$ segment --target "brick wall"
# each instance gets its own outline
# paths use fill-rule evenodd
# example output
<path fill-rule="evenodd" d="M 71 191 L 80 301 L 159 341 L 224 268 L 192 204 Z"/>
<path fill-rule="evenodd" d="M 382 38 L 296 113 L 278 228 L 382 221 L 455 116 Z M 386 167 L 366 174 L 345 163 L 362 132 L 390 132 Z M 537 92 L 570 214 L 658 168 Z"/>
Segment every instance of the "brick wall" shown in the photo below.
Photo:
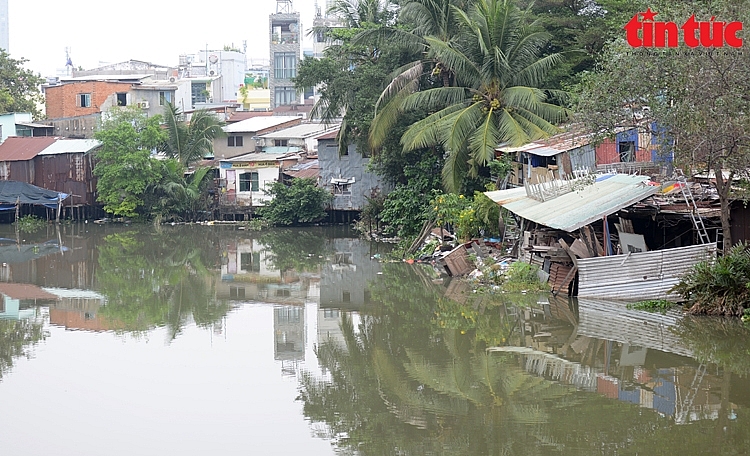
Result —
<path fill-rule="evenodd" d="M 110 95 L 119 92 L 126 92 L 130 91 L 132 85 L 129 83 L 107 82 L 99 81 L 87 81 L 83 82 L 65 83 L 61 85 L 49 87 L 45 89 L 46 106 L 46 112 L 48 119 L 52 119 L 81 116 L 99 113 L 102 111 L 102 106 Z M 91 107 L 79 107 L 78 95 L 83 93 L 91 93 Z"/>

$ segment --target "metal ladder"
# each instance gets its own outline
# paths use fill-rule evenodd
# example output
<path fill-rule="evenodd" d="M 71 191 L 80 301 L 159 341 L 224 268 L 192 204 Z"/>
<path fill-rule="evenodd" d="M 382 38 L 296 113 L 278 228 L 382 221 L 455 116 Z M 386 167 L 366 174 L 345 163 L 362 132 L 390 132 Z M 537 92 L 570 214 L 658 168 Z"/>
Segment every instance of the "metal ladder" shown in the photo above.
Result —
<path fill-rule="evenodd" d="M 699 238 L 701 244 L 707 244 L 711 242 L 702 218 L 699 213 L 693 194 L 684 174 L 680 173 L 678 179 L 683 197 L 684 197 L 689 210 L 689 214 L 693 224 L 698 234 Z"/>

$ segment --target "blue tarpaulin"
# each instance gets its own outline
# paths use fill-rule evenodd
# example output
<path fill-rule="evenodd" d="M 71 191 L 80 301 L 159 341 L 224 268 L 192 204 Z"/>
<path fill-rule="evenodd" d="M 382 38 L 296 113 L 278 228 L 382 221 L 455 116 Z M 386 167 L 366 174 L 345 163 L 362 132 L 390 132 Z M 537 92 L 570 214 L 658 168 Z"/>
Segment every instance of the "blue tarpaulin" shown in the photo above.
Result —
<path fill-rule="evenodd" d="M 16 181 L 0 181 L 0 210 L 11 210 L 15 209 L 16 204 L 23 204 L 42 205 L 49 208 L 57 208 L 59 203 L 68 197 L 68 194 L 38 187 L 27 183 Z"/>

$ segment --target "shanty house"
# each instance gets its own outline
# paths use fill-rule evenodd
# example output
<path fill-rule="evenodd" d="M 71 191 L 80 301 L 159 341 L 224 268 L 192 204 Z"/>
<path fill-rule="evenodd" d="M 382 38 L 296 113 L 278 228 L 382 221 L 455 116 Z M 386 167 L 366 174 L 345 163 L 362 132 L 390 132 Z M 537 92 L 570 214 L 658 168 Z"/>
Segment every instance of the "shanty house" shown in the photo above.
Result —
<path fill-rule="evenodd" d="M 294 126 L 299 125 L 302 121 L 301 117 L 283 116 L 258 116 L 230 124 L 224 127 L 225 136 L 214 139 L 214 156 L 219 159 L 228 159 L 251 153 L 260 152 L 262 145 L 259 140 L 259 136 Z"/>
<path fill-rule="evenodd" d="M 318 147 L 317 137 L 332 129 L 324 124 L 318 123 L 302 123 L 295 126 L 264 134 L 258 137 L 258 141 L 260 146 L 264 152 L 295 152 L 303 150 L 310 153 L 317 151 Z"/>
<path fill-rule="evenodd" d="M 11 113 L 0 114 L 0 143 L 10 136 L 21 136 L 25 137 L 32 136 L 53 136 L 53 127 L 39 123 L 33 121 L 31 112 L 13 112 Z"/>
<path fill-rule="evenodd" d="M 391 190 L 391 186 L 385 182 L 378 176 L 367 169 L 369 158 L 358 152 L 355 145 L 349 145 L 343 155 L 339 155 L 339 148 L 337 138 L 338 130 L 334 130 L 317 137 L 318 143 L 318 156 L 320 171 L 320 184 L 330 190 L 333 195 L 331 206 L 332 211 L 355 212 L 363 211 L 367 203 L 367 199 L 375 196 L 387 194 Z"/>
<path fill-rule="evenodd" d="M 293 154 L 252 153 L 219 161 L 219 174 L 221 185 L 221 191 L 220 206 L 229 207 L 237 207 L 247 209 L 265 205 L 271 198 L 265 191 L 270 189 L 271 185 L 280 179 L 280 170 L 298 162 L 298 155 Z M 222 212 L 229 212 L 227 209 Z"/>
<path fill-rule="evenodd" d="M 72 195 L 65 206 L 92 206 L 96 205 L 95 196 L 96 184 L 93 174 L 93 161 L 92 152 L 100 145 L 99 141 L 91 139 L 70 139 L 55 137 L 9 137 L 0 147 L 0 180 L 8 180 L 24 182 L 43 188 Z"/>
<path fill-rule="evenodd" d="M 648 245 L 641 226 L 636 231 L 629 208 L 663 191 L 662 186 L 652 183 L 647 176 L 619 174 L 588 175 L 574 180 L 557 180 L 486 193 L 488 197 L 513 214 L 521 224 L 518 241 L 519 256 L 526 261 L 539 265 L 549 276 L 554 292 L 566 291 L 580 296 L 621 299 L 665 299 L 669 290 L 677 283 L 681 274 L 698 262 L 709 259 L 716 253 L 716 243 L 704 243 L 660 250 L 664 243 Z M 618 254 L 617 243 L 622 254 Z M 573 280 L 577 273 L 578 281 Z"/>

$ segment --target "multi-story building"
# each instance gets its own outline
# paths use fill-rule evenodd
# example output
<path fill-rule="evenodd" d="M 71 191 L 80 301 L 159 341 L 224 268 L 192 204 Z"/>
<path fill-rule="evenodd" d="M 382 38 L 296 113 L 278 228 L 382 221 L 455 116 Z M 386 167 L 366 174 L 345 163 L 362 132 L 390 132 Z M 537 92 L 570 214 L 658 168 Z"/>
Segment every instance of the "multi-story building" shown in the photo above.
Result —
<path fill-rule="evenodd" d="M 277 0 L 277 6 L 276 13 L 269 15 L 270 54 L 269 86 L 271 99 L 271 109 L 286 105 L 301 104 L 301 98 L 291 79 L 297 75 L 297 67 L 301 54 L 301 31 L 300 14 L 293 11 L 292 0 Z"/>

